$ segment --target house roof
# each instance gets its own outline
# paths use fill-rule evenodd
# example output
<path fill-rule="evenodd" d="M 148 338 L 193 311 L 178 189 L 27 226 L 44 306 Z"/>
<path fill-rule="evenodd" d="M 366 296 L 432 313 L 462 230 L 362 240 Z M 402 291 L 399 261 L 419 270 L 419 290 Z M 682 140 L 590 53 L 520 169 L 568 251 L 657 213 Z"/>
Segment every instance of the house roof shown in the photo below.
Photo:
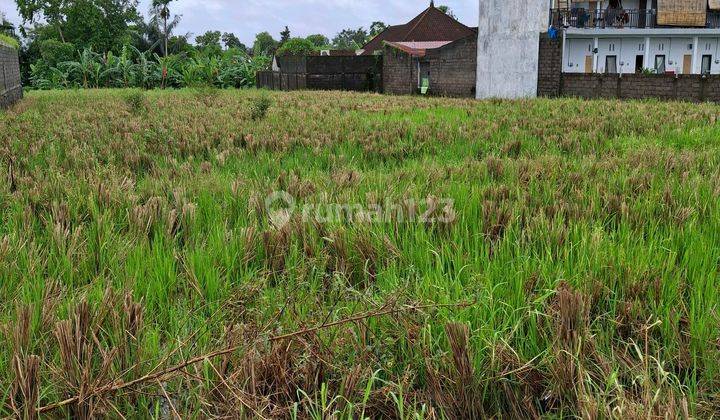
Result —
<path fill-rule="evenodd" d="M 442 41 L 451 42 L 471 35 L 475 33 L 475 29 L 466 26 L 446 14 L 435 7 L 432 3 L 428 8 L 409 22 L 405 24 L 401 25 L 390 26 L 363 46 L 364 55 L 372 54 L 377 50 L 382 50 L 384 42 L 438 42 Z"/>

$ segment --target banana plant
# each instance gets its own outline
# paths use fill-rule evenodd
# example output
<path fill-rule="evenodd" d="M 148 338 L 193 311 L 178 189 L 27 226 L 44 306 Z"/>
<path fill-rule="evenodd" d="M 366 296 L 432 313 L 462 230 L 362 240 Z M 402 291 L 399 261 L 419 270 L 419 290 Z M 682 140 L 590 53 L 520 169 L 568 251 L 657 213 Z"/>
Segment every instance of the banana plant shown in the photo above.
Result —
<path fill-rule="evenodd" d="M 88 88 L 90 79 L 95 73 L 99 64 L 97 61 L 97 54 L 93 52 L 90 48 L 85 48 L 81 54 L 78 61 L 70 61 L 62 63 L 62 66 L 66 67 L 72 75 L 72 73 L 79 75 L 80 79 L 81 79 L 83 88 Z"/>

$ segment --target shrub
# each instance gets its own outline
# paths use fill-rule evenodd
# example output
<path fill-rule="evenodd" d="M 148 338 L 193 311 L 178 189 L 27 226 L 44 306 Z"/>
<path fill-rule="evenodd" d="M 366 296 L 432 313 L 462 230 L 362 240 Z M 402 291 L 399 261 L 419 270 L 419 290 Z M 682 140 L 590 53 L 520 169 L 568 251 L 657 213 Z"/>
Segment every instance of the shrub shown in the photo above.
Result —
<path fill-rule="evenodd" d="M 265 118 L 270 107 L 272 103 L 271 99 L 266 95 L 261 95 L 251 100 L 251 108 L 250 106 L 251 114 L 251 118 L 254 120 L 260 120 Z"/>
<path fill-rule="evenodd" d="M 291 56 L 306 55 L 310 54 L 315 51 L 316 47 L 310 40 L 302 38 L 291 38 L 286 42 L 277 50 L 276 55 L 281 56 Z"/>
<path fill-rule="evenodd" d="M 125 100 L 128 107 L 131 113 L 138 115 L 146 111 L 147 109 L 145 100 L 145 96 L 143 92 L 139 90 L 133 90 L 126 96 Z"/>
<path fill-rule="evenodd" d="M 53 39 L 49 39 L 42 42 L 40 46 L 40 53 L 43 60 L 49 67 L 56 67 L 61 63 L 72 61 L 76 57 L 74 44 L 65 42 L 61 42 Z"/>

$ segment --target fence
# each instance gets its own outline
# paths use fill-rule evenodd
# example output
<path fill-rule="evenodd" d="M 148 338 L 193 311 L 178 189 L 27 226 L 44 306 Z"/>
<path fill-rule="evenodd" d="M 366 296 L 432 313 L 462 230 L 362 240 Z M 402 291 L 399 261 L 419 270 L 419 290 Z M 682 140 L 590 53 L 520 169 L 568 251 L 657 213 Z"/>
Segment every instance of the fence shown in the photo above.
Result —
<path fill-rule="evenodd" d="M 22 98 L 22 91 L 20 70 L 18 53 L 16 49 L 0 44 L 0 66 L 2 69 L 2 77 L 0 80 L 0 108 L 7 108 Z"/>
<path fill-rule="evenodd" d="M 320 90 L 341 90 L 382 92 L 382 76 L 383 64 L 381 56 L 305 56 L 301 57 L 277 57 L 279 71 L 273 72 L 269 71 L 256 73 L 256 83 L 258 87 L 276 90 L 297 90 L 301 89 Z"/>

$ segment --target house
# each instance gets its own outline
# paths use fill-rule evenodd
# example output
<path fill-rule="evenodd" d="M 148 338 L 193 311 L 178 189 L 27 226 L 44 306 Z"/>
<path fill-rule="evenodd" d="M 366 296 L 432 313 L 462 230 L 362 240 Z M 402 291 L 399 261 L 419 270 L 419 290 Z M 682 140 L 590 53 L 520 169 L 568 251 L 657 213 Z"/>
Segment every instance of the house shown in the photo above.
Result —
<path fill-rule="evenodd" d="M 550 22 L 554 27 L 564 29 L 564 39 L 562 72 L 567 73 L 593 73 L 616 74 L 648 73 L 663 74 L 720 74 L 720 0 L 600 0 L 594 1 L 554 0 Z"/>
<path fill-rule="evenodd" d="M 363 55 L 382 54 L 385 42 L 390 42 L 405 46 L 412 49 L 431 49 L 438 48 L 451 42 L 471 36 L 476 34 L 476 28 L 471 28 L 459 22 L 434 6 L 434 1 L 430 1 L 430 6 L 406 24 L 390 26 L 373 38 L 361 48 Z"/>
<path fill-rule="evenodd" d="M 443 96 L 474 97 L 476 81 L 477 37 L 477 28 L 471 28 L 459 22 L 434 6 L 434 2 L 430 1 L 430 6 L 406 24 L 391 26 L 376 36 L 362 47 L 362 55 L 383 55 L 383 85 L 385 93 L 400 94 L 424 93 Z"/>

